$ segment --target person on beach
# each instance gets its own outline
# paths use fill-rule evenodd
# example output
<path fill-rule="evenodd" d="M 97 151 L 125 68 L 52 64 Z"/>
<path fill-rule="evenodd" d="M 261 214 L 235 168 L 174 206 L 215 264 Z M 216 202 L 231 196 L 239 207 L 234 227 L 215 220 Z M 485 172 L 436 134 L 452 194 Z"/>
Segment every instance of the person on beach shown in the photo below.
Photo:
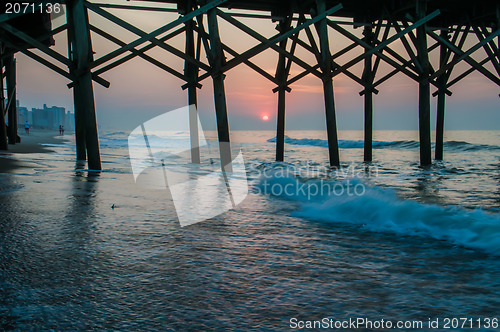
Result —
<path fill-rule="evenodd" d="M 30 126 L 28 122 L 29 121 L 25 121 L 24 126 L 26 133 L 27 134 L 29 134 Z"/>
<path fill-rule="evenodd" d="M 60 135 L 64 135 L 64 126 L 62 125 L 59 126 Z"/>

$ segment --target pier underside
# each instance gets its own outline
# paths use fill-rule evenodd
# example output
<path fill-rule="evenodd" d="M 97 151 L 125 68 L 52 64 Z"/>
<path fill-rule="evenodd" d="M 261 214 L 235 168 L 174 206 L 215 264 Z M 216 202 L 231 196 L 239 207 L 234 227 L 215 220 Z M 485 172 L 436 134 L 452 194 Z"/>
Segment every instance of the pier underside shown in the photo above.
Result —
<path fill-rule="evenodd" d="M 292 91 L 294 84 L 307 76 L 315 76 L 322 83 L 325 107 L 325 117 L 331 167 L 337 167 L 341 164 L 338 142 L 336 115 L 334 80 L 337 75 L 344 75 L 358 84 L 364 100 L 365 132 L 364 161 L 372 162 L 373 94 L 379 94 L 378 86 L 400 73 L 414 80 L 419 92 L 418 112 L 419 116 L 420 160 L 422 165 L 431 165 L 431 96 L 438 97 L 435 160 L 443 160 L 443 145 L 446 96 L 452 96 L 452 87 L 473 72 L 478 72 L 500 87 L 500 5 L 498 1 L 400 0 L 367 1 L 363 0 L 329 1 L 325 0 L 293 1 L 184 0 L 180 1 L 125 1 L 112 4 L 83 0 L 31 1 L 35 4 L 57 3 L 64 9 L 65 23 L 56 27 L 51 26 L 50 15 L 30 12 L 0 14 L 0 64 L 7 88 L 5 93 L 2 80 L 0 115 L 0 149 L 7 149 L 17 131 L 15 97 L 15 53 L 20 52 L 68 79 L 68 87 L 74 90 L 77 160 L 88 160 L 89 169 L 100 170 L 101 166 L 93 89 L 93 82 L 108 87 L 111 83 L 102 78 L 103 74 L 134 58 L 139 57 L 182 81 L 182 88 L 186 90 L 189 105 L 197 105 L 197 92 L 205 79 L 212 79 L 222 167 L 231 162 L 229 118 L 232 111 L 227 108 L 224 81 L 231 69 L 243 64 L 274 84 L 278 100 L 277 123 L 276 160 L 283 161 L 285 157 L 285 143 L 286 95 Z M 172 12 L 181 15 L 148 33 L 117 15 L 113 9 L 125 9 L 147 15 L 148 11 Z M 245 51 L 235 51 L 230 42 L 220 37 L 219 21 L 224 21 L 259 42 Z M 136 35 L 133 41 L 124 41 L 89 19 L 89 12 Z M 269 20 L 277 24 L 277 33 L 272 36 L 263 36 L 242 19 Z M 253 60 L 256 56 L 269 49 L 277 53 L 276 72 L 268 72 Z M 92 38 L 95 33 L 115 45 L 115 50 L 95 59 Z M 183 60 L 184 66 L 180 69 L 146 53 L 153 48 L 159 48 Z M 199 162 L 196 112 L 193 107 L 191 118 L 192 162 Z M 68 41 L 68 57 L 52 49 L 55 34 L 66 33 Z M 178 35 L 185 35 L 185 47 L 181 49 L 172 45 L 171 40 Z M 298 55 L 298 48 L 314 57 L 313 63 Z M 348 46 L 339 47 L 335 36 L 350 40 Z M 364 65 L 361 73 L 352 68 L 359 64 Z M 381 64 L 390 67 L 389 71 L 379 71 Z M 291 66 L 301 70 L 291 75 Z M 4 119 L 9 123 L 8 131 Z"/>

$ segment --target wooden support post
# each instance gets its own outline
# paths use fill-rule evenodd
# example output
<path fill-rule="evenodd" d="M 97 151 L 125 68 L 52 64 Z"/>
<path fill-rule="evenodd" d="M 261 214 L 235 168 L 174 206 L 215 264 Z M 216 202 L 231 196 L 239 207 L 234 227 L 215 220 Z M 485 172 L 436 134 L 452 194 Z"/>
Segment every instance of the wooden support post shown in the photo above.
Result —
<path fill-rule="evenodd" d="M 339 168 L 340 164 L 337 130 L 335 108 L 332 73 L 332 62 L 328 36 L 327 23 L 327 17 L 318 22 L 316 26 L 320 41 L 321 61 L 320 67 L 321 67 L 323 74 L 323 84 L 325 104 L 327 134 L 329 149 L 330 166 Z M 326 0 L 317 0 L 318 15 L 324 14 L 326 11 Z"/>
<path fill-rule="evenodd" d="M 276 161 L 280 161 L 280 162 L 284 161 L 284 157 L 285 125 L 285 113 L 286 105 L 285 107 L 286 90 L 281 88 L 278 91 L 278 99 L 277 122 L 276 145 Z"/>
<path fill-rule="evenodd" d="M 0 43 L 0 150 L 8 150 L 8 145 L 7 132 L 5 120 L 5 101 L 3 72 L 4 68 L 3 60 L 2 59 L 4 47 Z"/>
<path fill-rule="evenodd" d="M 210 42 L 210 56 L 211 62 L 214 93 L 215 106 L 219 144 L 220 157 L 222 170 L 228 172 L 232 172 L 230 138 L 224 83 L 224 73 L 221 71 L 225 60 L 220 37 L 217 19 L 217 9 L 210 9 L 207 14 Z"/>
<path fill-rule="evenodd" d="M 499 30 L 500 28 L 500 3 L 497 3 L 496 6 L 496 12 L 497 20 L 496 29 Z M 497 39 L 497 45 L 499 49 L 500 47 L 500 36 L 498 36 Z M 500 57 L 499 60 L 500 62 Z"/>
<path fill-rule="evenodd" d="M 496 8 L 496 12 L 497 20 L 496 29 L 499 30 L 500 30 L 500 3 L 497 3 Z M 500 34 L 497 38 L 497 46 L 499 50 L 500 48 Z M 500 54 L 497 54 L 497 57 L 500 63 Z"/>
<path fill-rule="evenodd" d="M 372 65 L 372 56 L 370 56 L 365 58 L 364 65 L 364 70 L 362 78 L 366 87 L 364 97 L 364 162 L 371 162 L 373 157 L 372 155 L 373 135 L 373 88 L 374 75 Z M 371 26 L 366 26 L 364 29 L 365 40 L 369 45 L 374 46 L 374 35 Z M 365 48 L 365 52 L 369 50 L 369 48 Z"/>
<path fill-rule="evenodd" d="M 431 156 L 431 140 L 430 117 L 430 84 L 429 80 L 430 72 L 430 67 L 427 43 L 426 23 L 417 28 L 416 44 L 417 52 L 417 57 L 423 70 L 419 74 L 419 128 L 420 150 L 420 164 L 423 166 L 430 165 L 432 161 Z M 417 18 L 421 19 L 426 16 L 427 6 L 427 0 L 416 0 Z"/>
<path fill-rule="evenodd" d="M 83 161 L 87 160 L 86 146 L 85 135 L 85 127 L 84 112 L 82 112 L 80 107 L 81 103 L 78 98 L 81 96 L 77 93 L 77 89 L 74 88 L 73 91 L 74 100 L 75 122 L 75 137 L 76 145 L 77 161 Z M 75 58 L 73 43 L 76 38 L 75 31 L 74 22 L 72 14 L 73 10 L 73 2 L 68 0 L 66 14 L 68 30 L 67 29 L 68 42 L 67 40 L 68 48 L 68 52 L 70 60 L 74 63 L 76 61 Z M 70 74 L 74 76 L 76 71 L 70 67 Z M 75 81 L 73 84 L 73 88 L 78 82 Z"/>
<path fill-rule="evenodd" d="M 197 100 L 197 89 L 196 85 L 198 78 L 198 67 L 193 63 L 186 60 L 185 63 L 185 76 L 187 77 L 188 83 L 187 87 L 188 93 L 189 115 L 190 132 L 191 152 L 191 162 L 194 164 L 200 164 L 201 162 L 198 121 Z M 195 57 L 194 24 L 195 25 L 194 19 L 185 23 L 186 29 L 186 42 L 185 49 L 187 55 L 193 58 Z M 191 4 L 189 10 L 193 9 Z"/>
<path fill-rule="evenodd" d="M 443 156 L 444 134 L 444 121 L 445 103 L 446 95 L 444 91 L 440 90 L 438 91 L 437 110 L 436 135 L 435 154 L 435 160 L 443 160 Z"/>
<path fill-rule="evenodd" d="M 437 109 L 436 132 L 435 155 L 435 160 L 443 160 L 444 129 L 444 120 L 445 106 L 447 77 L 446 73 L 439 76 L 437 80 L 439 86 L 437 98 Z M 447 54 L 448 50 L 445 46 L 441 44 L 440 49 L 440 68 L 446 65 L 447 58 Z M 447 38 L 448 34 L 445 30 L 441 30 L 441 37 Z"/>
<path fill-rule="evenodd" d="M 8 143 L 13 145 L 16 144 L 17 139 L 18 135 L 17 126 L 17 112 L 16 89 L 16 61 L 13 54 L 6 59 L 5 64 L 6 79 L 7 91 L 8 105 L 7 109 L 8 121 L 8 129 L 7 133 L 8 139 Z"/>
<path fill-rule="evenodd" d="M 69 30 L 68 33 L 70 53 L 72 57 L 73 65 L 72 72 L 76 78 L 73 86 L 75 115 L 75 123 L 77 147 L 77 160 L 83 160 L 88 159 L 88 168 L 92 170 L 101 170 L 101 165 L 98 136 L 91 70 L 90 65 L 93 59 L 92 43 L 90 37 L 90 31 L 87 11 L 84 5 L 84 0 L 72 0 L 67 2 L 67 14 Z"/>
<path fill-rule="evenodd" d="M 285 106 L 287 73 L 286 56 L 282 53 L 280 53 L 276 73 L 276 78 L 278 81 L 278 99 L 277 122 L 276 145 L 276 161 L 284 161 L 285 125 Z M 290 27 L 290 19 L 286 19 L 279 22 L 279 27 L 280 33 L 285 33 Z M 286 49 L 288 39 L 286 39 L 281 41 L 279 45 L 281 49 Z"/>

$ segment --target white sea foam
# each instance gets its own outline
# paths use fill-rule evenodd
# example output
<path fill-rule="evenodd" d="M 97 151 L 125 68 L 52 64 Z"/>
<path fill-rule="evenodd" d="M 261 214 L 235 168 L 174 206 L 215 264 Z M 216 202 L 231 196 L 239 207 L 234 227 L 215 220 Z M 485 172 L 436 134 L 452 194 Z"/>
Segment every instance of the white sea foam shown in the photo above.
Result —
<path fill-rule="evenodd" d="M 494 151 L 495 150 L 500 150 L 500 146 L 484 144 L 475 144 L 462 141 L 448 141 L 444 143 L 444 147 L 449 151 L 464 152 L 486 150 Z M 374 149 L 392 148 L 395 149 L 417 149 L 419 146 L 419 142 L 412 140 L 400 140 L 396 141 L 373 141 L 372 145 Z M 323 139 L 297 138 L 292 138 L 285 135 L 285 143 L 295 145 L 328 147 L 328 141 Z M 362 149 L 364 146 L 364 141 L 360 140 L 338 140 L 339 147 L 343 149 Z M 275 137 L 268 140 L 268 142 L 276 142 L 276 137 Z"/>
<path fill-rule="evenodd" d="M 310 180 L 306 182 L 304 189 L 298 190 L 300 186 L 304 187 L 304 180 L 291 175 L 287 176 L 273 176 L 269 174 L 260 178 L 259 187 L 262 193 L 265 187 L 288 186 L 288 190 L 267 192 L 271 195 L 298 202 L 299 209 L 292 214 L 299 217 L 330 223 L 344 223 L 355 224 L 374 232 L 389 232 L 400 235 L 407 235 L 429 237 L 440 240 L 445 240 L 455 244 L 475 249 L 479 249 L 495 255 L 500 255 L 500 215 L 488 213 L 479 209 L 471 211 L 456 207 L 444 207 L 436 205 L 423 204 L 415 201 L 399 199 L 394 191 L 377 187 L 369 187 L 357 178 L 335 183 L 346 187 L 343 192 L 339 191 L 314 195 L 307 195 L 312 187 L 317 187 L 320 180 Z M 364 184 L 366 190 L 361 195 L 357 195 L 353 187 Z"/>

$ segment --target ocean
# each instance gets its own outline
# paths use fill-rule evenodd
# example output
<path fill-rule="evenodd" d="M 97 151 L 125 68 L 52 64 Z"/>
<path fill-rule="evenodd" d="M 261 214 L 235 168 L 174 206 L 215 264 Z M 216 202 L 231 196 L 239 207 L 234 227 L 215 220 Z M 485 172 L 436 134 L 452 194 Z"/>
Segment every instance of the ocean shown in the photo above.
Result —
<path fill-rule="evenodd" d="M 45 154 L 20 154 L 13 156 L 29 165 L 0 176 L 0 330 L 28 331 L 33 330 L 72 331 L 76 330 L 249 331 L 283 331 L 296 327 L 293 322 L 318 321 L 326 318 L 338 321 L 361 318 L 374 321 L 420 321 L 439 320 L 442 329 L 446 318 L 468 318 L 480 330 L 491 330 L 495 327 L 484 323 L 500 317 L 500 131 L 447 131 L 444 160 L 429 167 L 419 167 L 418 133 L 413 131 L 375 131 L 374 136 L 374 163 L 363 163 L 362 131 L 339 131 L 342 166 L 340 170 L 329 169 L 326 136 L 323 131 L 287 131 L 285 163 L 275 163 L 275 133 L 271 131 L 232 131 L 233 156 L 240 152 L 244 159 L 249 195 L 234 208 L 208 220 L 181 228 L 170 192 L 157 184 L 135 182 L 129 157 L 129 132 L 100 132 L 103 172 L 90 172 L 75 160 L 74 137 L 66 143 L 50 145 L 57 152 Z M 203 167 L 189 166 L 191 171 L 206 174 L 219 163 L 215 133 L 206 133 L 208 145 L 202 148 Z M 167 157 L 161 162 L 172 169 L 184 167 L 187 155 Z"/>

